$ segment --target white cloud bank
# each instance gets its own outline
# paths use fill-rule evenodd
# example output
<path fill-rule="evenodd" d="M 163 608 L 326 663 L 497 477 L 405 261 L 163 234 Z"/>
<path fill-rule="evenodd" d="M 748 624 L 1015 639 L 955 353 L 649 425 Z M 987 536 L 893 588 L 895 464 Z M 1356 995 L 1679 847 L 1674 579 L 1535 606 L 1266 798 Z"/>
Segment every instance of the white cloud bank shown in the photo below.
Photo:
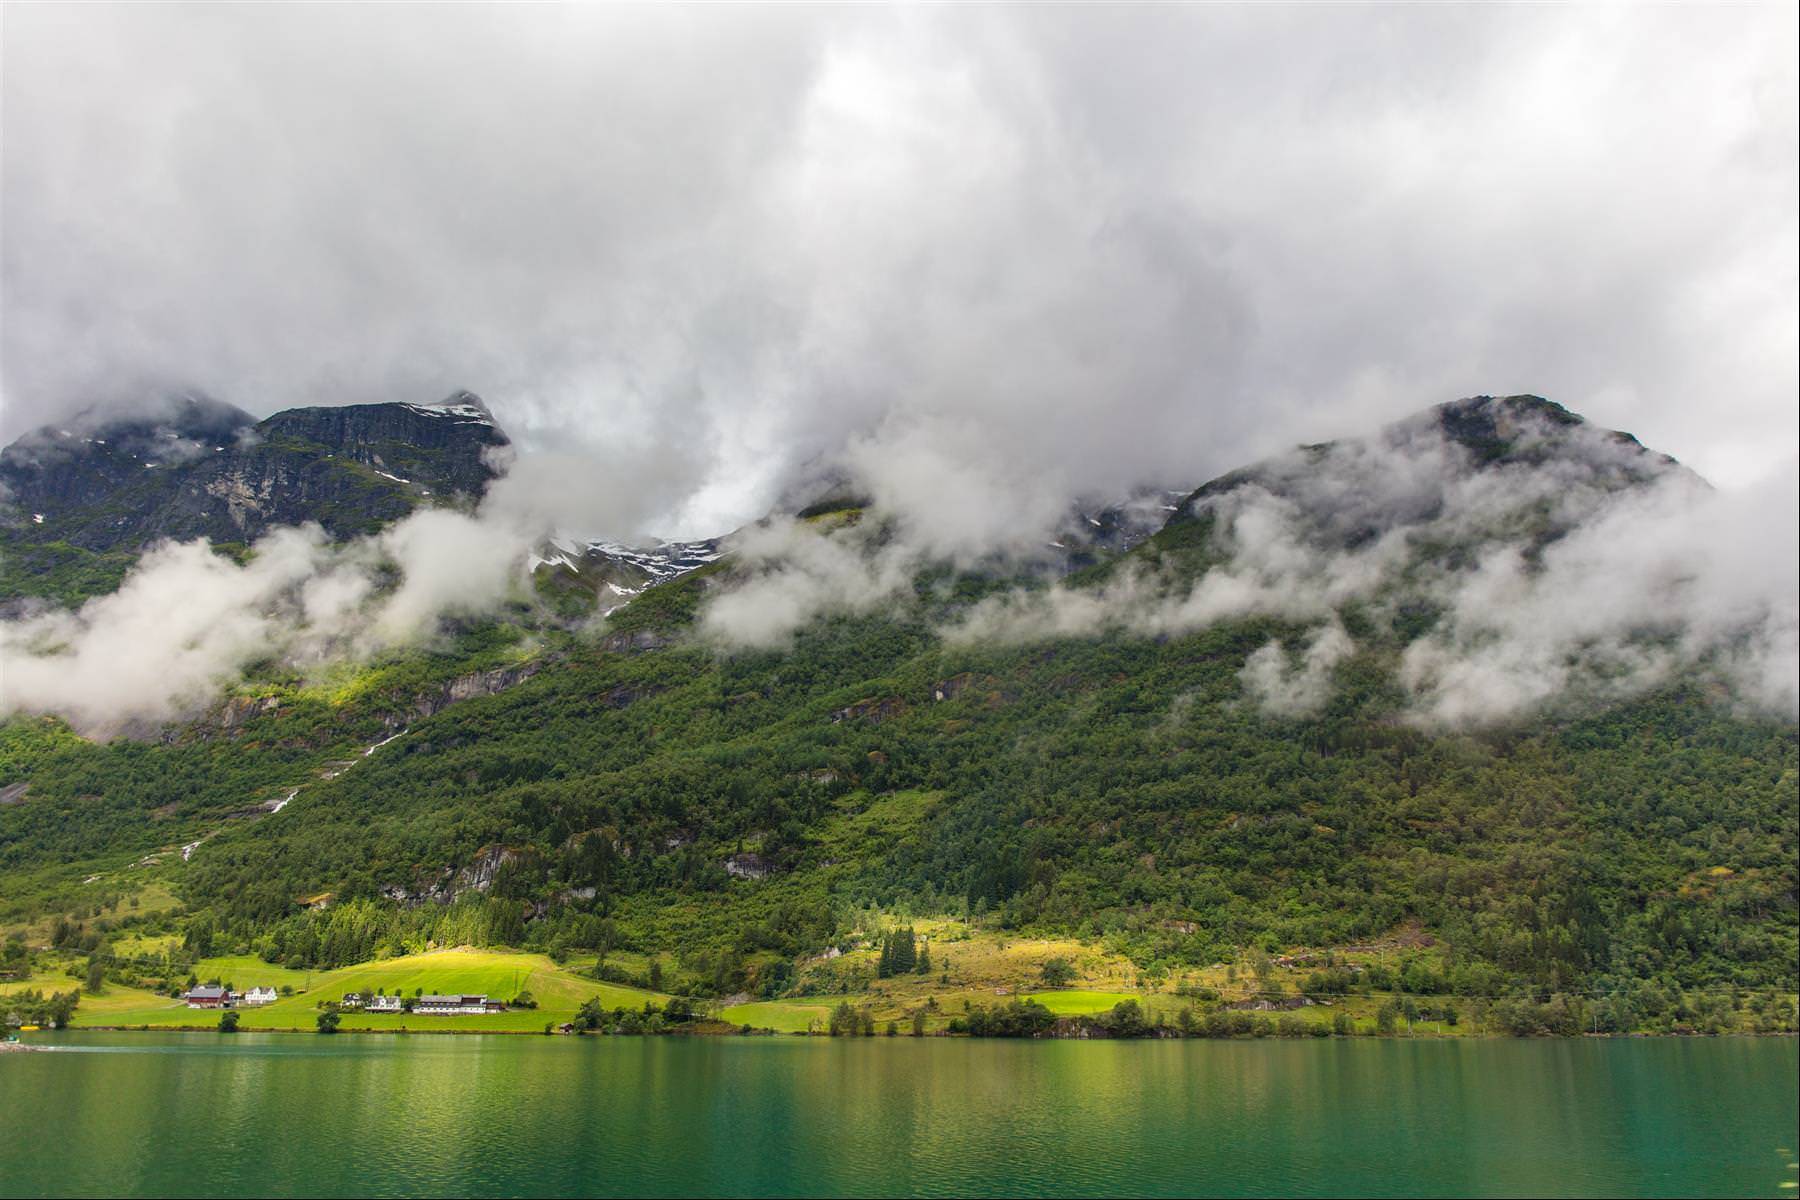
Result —
<path fill-rule="evenodd" d="M 1419 721 L 1461 727 L 1524 717 L 1549 705 L 1615 701 L 1697 668 L 1715 673 L 1751 709 L 1793 715 L 1800 710 L 1800 469 L 1738 492 L 1715 491 L 1681 468 L 1599 429 L 1502 414 L 1499 429 L 1520 453 L 1517 461 L 1481 466 L 1431 420 L 1413 420 L 1373 438 L 1302 450 L 1261 464 L 1236 485 L 1197 501 L 1213 563 L 1198 579 L 1133 560 L 1098 587 L 1049 586 L 1011 591 L 978 602 L 940 632 L 950 644 L 1086 637 L 1112 631 L 1143 637 L 1177 636 L 1236 619 L 1271 616 L 1310 631 L 1253 652 L 1239 676 L 1247 695 L 1273 716 L 1315 715 L 1332 695 L 1334 669 L 1359 650 L 1340 613 L 1392 628 L 1424 606 L 1439 614 L 1429 632 L 1407 644 L 1397 669 Z M 0 625 L 0 711 L 52 711 L 95 733 L 192 712 L 256 662 L 272 658 L 300 666 L 407 646 L 432 635 L 446 617 L 488 615 L 525 583 L 524 556 L 548 518 L 542 483 L 555 472 L 522 485 L 501 479 L 478 514 L 423 510 L 374 537 L 334 546 L 315 527 L 275 530 L 242 566 L 213 554 L 203 543 L 163 544 L 148 553 L 118 591 L 70 612 L 46 612 Z M 818 617 L 908 606 L 917 572 L 936 563 L 1019 563 L 975 551 L 997 535 L 945 541 L 945 523 L 920 526 L 872 511 L 854 525 L 777 518 L 742 530 L 729 544 L 737 568 L 701 604 L 698 634 L 723 650 L 779 648 Z"/>
<path fill-rule="evenodd" d="M 984 600 L 945 634 L 953 643 L 1088 636 L 1111 630 L 1142 636 L 1181 635 L 1238 617 L 1266 616 L 1315 627 L 1297 666 L 1288 665 L 1288 648 L 1273 642 L 1252 656 L 1241 677 L 1247 692 L 1273 714 L 1298 716 L 1317 711 L 1328 694 L 1331 669 L 1356 649 L 1336 616 L 1349 604 L 1388 627 L 1420 603 L 1442 611 L 1431 631 L 1406 647 L 1399 672 L 1419 720 L 1459 727 L 1517 718 L 1560 700 L 1611 700 L 1641 692 L 1693 667 L 1715 671 L 1752 708 L 1793 716 L 1800 708 L 1800 504 L 1795 466 L 1749 490 L 1716 492 L 1688 473 L 1587 426 L 1578 431 L 1572 454 L 1475 470 L 1462 449 L 1421 427 L 1266 463 L 1254 481 L 1198 503 L 1214 522 L 1209 541 L 1220 561 L 1194 583 L 1141 565 L 1092 590 L 1058 585 Z M 1528 423 L 1513 434 L 1549 440 L 1557 430 Z M 1650 472 L 1646 482 L 1620 489 L 1619 480 L 1629 472 Z"/>
<path fill-rule="evenodd" d="M 253 564 L 241 578 L 172 554 L 146 566 L 186 580 L 217 617 L 156 652 L 130 633 L 163 628 L 122 605 L 60 620 L 75 664 L 88 643 L 140 647 L 148 696 L 186 694 L 265 640 L 304 646 L 344 613 L 364 639 L 393 639 L 499 595 L 512 548 L 544 528 L 703 537 L 756 518 L 807 473 L 841 470 L 876 497 L 897 532 L 882 546 L 822 549 L 777 531 L 745 541 L 757 578 L 704 617 L 719 641 L 775 646 L 811 615 L 881 604 L 922 556 L 968 562 L 1038 544 L 1073 496 L 1194 483 L 1298 440 L 1342 436 L 1455 395 L 1533 390 L 1673 451 L 1722 483 L 1787 486 L 1800 429 L 1800 153 L 1794 6 L 1143 7 L 14 6 L 5 17 L 0 421 L 7 433 L 161 386 L 198 388 L 254 410 L 480 392 L 537 467 L 512 471 L 474 528 L 419 517 L 382 549 L 418 561 L 378 605 L 340 551 L 310 550 L 318 579 Z M 1758 502 L 1718 498 L 1608 516 L 1614 541 L 1572 540 L 1527 571 L 1494 546 L 1475 572 L 1423 578 L 1448 615 L 1405 665 L 1422 709 L 1446 720 L 1517 710 L 1564 682 L 1614 672 L 1637 681 L 1698 657 L 1732 663 L 1763 696 L 1793 689 L 1776 648 L 1791 643 L 1791 560 Z M 1145 574 L 1093 595 L 1054 589 L 978 609 L 960 635 L 1121 627 L 1156 635 L 1254 612 L 1322 623 L 1345 599 L 1380 598 L 1420 530 L 1450 537 L 1521 487 L 1554 513 L 1584 497 L 1580 479 L 1456 475 L 1423 453 L 1299 479 L 1221 513 L 1226 563 L 1191 589 Z M 7 688 L 101 711 L 102 666 L 65 685 L 12 653 Z M 1410 532 L 1324 550 L 1319 522 L 1345 532 L 1363 511 L 1400 517 Z M 1654 609 L 1680 626 L 1655 648 L 1637 633 Z M 1657 599 L 1594 594 L 1623 578 Z M 1643 558 L 1608 558 L 1637 537 Z"/>
<path fill-rule="evenodd" d="M 1197 482 L 1297 441 L 1346 435 L 1460 394 L 1536 391 L 1669 450 L 1727 485 L 1777 469 L 1799 437 L 1794 6 L 488 6 L 20 5 L 7 12 L 0 390 L 6 434 L 156 383 L 200 389 L 258 412 L 296 405 L 481 393 L 525 449 L 662 460 L 670 483 L 651 514 L 661 536 L 706 536 L 757 519 L 808 464 L 854 461 L 894 510 L 947 548 L 1048 523 L 1063 496 Z M 595 510 L 559 524 L 627 537 L 617 515 Z"/>
<path fill-rule="evenodd" d="M 75 611 L 49 610 L 0 624 L 0 716 L 22 711 L 56 713 L 84 732 L 101 736 L 189 714 L 214 699 L 255 663 L 272 660 L 304 668 L 337 658 L 358 658 L 420 642 L 434 633 L 446 616 L 487 614 L 522 581 L 524 542 L 503 525 L 444 510 L 428 510 L 401 521 L 377 536 L 337 546 L 316 526 L 278 529 L 259 540 L 243 565 L 214 553 L 206 541 L 160 543 L 145 554 L 116 592 L 92 599 Z M 395 573 L 398 585 L 381 587 Z"/>

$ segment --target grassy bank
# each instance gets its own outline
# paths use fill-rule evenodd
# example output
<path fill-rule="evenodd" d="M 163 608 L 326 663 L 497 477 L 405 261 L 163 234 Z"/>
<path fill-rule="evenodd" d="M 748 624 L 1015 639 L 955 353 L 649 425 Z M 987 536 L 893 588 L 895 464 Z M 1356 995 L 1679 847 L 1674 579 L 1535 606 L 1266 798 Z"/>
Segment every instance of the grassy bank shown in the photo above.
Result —
<path fill-rule="evenodd" d="M 1134 1001 L 1147 1025 L 1191 1031 L 1227 1018 L 1249 1036 L 1302 1036 L 1317 1033 L 1467 1038 L 1520 1032 L 1499 1009 L 1507 1001 L 1381 988 L 1326 995 L 1317 988 L 1320 970 L 1398 973 L 1408 968 L 1429 978 L 1448 950 L 1406 928 L 1376 944 L 1243 960 L 1153 976 L 1138 971 L 1124 955 L 1099 944 L 1056 938 L 1018 937 L 947 917 L 910 921 L 928 955 L 928 969 L 880 976 L 878 938 L 860 938 L 847 949 L 801 963 L 793 988 L 783 995 L 692 1002 L 710 1032 L 750 1029 L 785 1034 L 826 1033 L 835 1011 L 848 1004 L 864 1028 L 940 1034 L 966 1027 L 972 1016 L 1029 1000 L 1056 1017 L 1104 1025 L 1118 1004 Z M 604 1010 L 667 1006 L 670 994 L 597 980 L 592 957 L 557 962 L 541 954 L 464 947 L 382 959 L 333 970 L 295 970 L 246 955 L 205 957 L 193 965 L 193 976 L 240 990 L 269 986 L 282 994 L 274 1004 L 236 1009 L 243 1030 L 314 1030 L 323 1004 L 341 1001 L 345 993 L 469 993 L 510 1003 L 525 995 L 536 1005 L 465 1017 L 342 1011 L 340 1028 L 348 1031 L 535 1032 L 573 1020 L 583 1004 L 595 999 Z M 110 982 L 94 993 L 83 992 L 71 1023 L 76 1028 L 212 1029 L 220 1015 L 141 988 Z M 1706 1028 L 1672 1028 L 1642 1032 L 1751 1032 L 1790 1027 L 1796 998 L 1790 993 L 1774 997 L 1740 996 L 1722 1008 L 1727 1018 Z M 0 984 L 0 997 L 17 991 L 67 992 L 79 985 L 80 958 L 44 956 L 28 978 Z M 1790 1016 L 1787 1027 L 1761 1020 L 1771 1002 Z M 612 967 L 649 965 L 621 953 L 608 959 Z M 1590 1032 L 1589 1019 L 1581 1016 L 1558 1032 Z"/>
<path fill-rule="evenodd" d="M 571 1020 L 585 1001 L 596 998 L 604 1008 L 640 1009 L 645 1004 L 665 1005 L 668 995 L 583 978 L 542 955 L 458 948 L 377 961 L 331 971 L 294 971 L 249 957 L 224 957 L 201 960 L 194 973 L 202 979 L 219 978 L 239 990 L 262 986 L 290 991 L 272 1004 L 235 1009 L 242 1030 L 314 1030 L 321 1002 L 340 1001 L 346 993 L 367 991 L 411 996 L 414 992 L 483 994 L 508 1002 L 527 992 L 538 1006 L 478 1015 L 371 1014 L 348 1009 L 341 1013 L 341 1029 L 527 1032 Z M 182 1001 L 140 989 L 110 985 L 98 993 L 83 995 L 71 1027 L 214 1028 L 218 1023 L 219 1013 L 188 1008 Z M 0 996 L 29 988 L 47 992 L 70 989 L 74 982 L 65 975 L 43 973 L 16 983 L 0 984 Z"/>

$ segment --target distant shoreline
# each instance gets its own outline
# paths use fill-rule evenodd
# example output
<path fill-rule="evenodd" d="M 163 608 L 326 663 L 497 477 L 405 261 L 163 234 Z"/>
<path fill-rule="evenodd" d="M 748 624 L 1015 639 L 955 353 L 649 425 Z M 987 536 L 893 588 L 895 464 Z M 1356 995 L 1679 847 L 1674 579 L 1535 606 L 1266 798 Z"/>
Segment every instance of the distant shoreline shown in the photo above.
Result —
<path fill-rule="evenodd" d="M 850 1042 L 863 1041 L 957 1040 L 992 1042 L 1058 1041 L 1150 1042 L 1155 1041 L 1305 1043 L 1435 1041 L 1451 1042 L 1767 1038 L 1800 1038 L 1800 1032 L 1740 1030 L 1717 1033 L 1687 1032 L 1647 1032 L 1520 1035 L 1500 1033 L 1446 1035 L 1427 1032 L 1388 1035 L 1368 1034 L 1316 1036 L 1246 1035 L 1211 1037 L 1173 1032 L 1136 1037 L 1117 1037 L 1093 1030 L 1083 1033 L 1049 1032 L 1035 1036 L 1013 1037 L 935 1031 L 921 1035 L 837 1035 L 740 1027 L 727 1022 L 712 1022 L 713 1028 L 640 1033 L 572 1032 L 482 1028 L 340 1028 L 329 1035 L 301 1027 L 243 1028 L 227 1033 L 207 1025 L 86 1025 L 45 1032 L 66 1033 L 200 1033 L 229 1037 L 245 1034 L 308 1035 L 318 1037 L 353 1035 L 400 1036 L 489 1036 L 588 1039 L 631 1037 L 728 1038 L 751 1037 Z M 0 1049 L 36 1048 L 26 1043 L 0 1044 Z"/>

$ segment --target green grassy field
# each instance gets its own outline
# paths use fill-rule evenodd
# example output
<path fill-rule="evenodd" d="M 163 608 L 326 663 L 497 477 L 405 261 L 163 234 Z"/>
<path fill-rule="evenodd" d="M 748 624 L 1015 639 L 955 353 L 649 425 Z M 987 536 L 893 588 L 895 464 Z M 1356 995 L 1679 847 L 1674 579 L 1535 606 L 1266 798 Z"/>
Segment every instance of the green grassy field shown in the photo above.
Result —
<path fill-rule="evenodd" d="M 829 961 L 866 981 L 861 990 L 741 1003 L 706 1013 L 723 1023 L 788 1034 L 827 1030 L 833 1010 L 843 1001 L 867 1012 L 879 1033 L 891 1023 L 907 1034 L 921 1013 L 926 1032 L 939 1033 L 974 1008 L 993 1008 L 1030 999 L 1060 1017 L 1099 1017 L 1127 998 L 1137 1000 L 1149 1019 L 1174 1026 L 1255 994 L 1259 986 L 1293 997 L 1311 968 L 1305 964 L 1270 966 L 1259 985 L 1248 964 L 1217 964 L 1149 981 L 1114 952 L 1066 939 L 1023 938 L 969 927 L 959 920 L 912 919 L 930 945 L 932 971 L 875 980 L 876 953 L 866 942 Z M 198 979 L 227 981 L 237 991 L 262 985 L 289 992 L 271 1005 L 238 1010 L 240 1027 L 247 1030 L 313 1030 L 322 1001 L 338 1001 L 348 991 L 408 995 L 419 991 L 482 994 L 508 1002 L 529 991 L 539 1007 L 455 1018 L 343 1011 L 341 1029 L 535 1032 L 570 1020 L 584 1001 L 596 997 L 605 1009 L 666 1005 L 666 994 L 593 980 L 591 957 L 558 964 L 542 954 L 457 948 L 364 963 L 338 970 L 291 970 L 251 956 L 216 956 L 194 964 Z M 98 995 L 83 995 L 72 1022 L 79 1027 L 216 1028 L 219 1015 L 146 991 L 109 983 Z M 1264 1022 L 1330 1027 L 1341 1013 L 1356 1033 L 1375 1034 L 1380 1007 L 1405 997 L 1385 994 L 1344 996 L 1293 1010 L 1251 1014 Z M 1397 1019 L 1395 1036 L 1468 1038 L 1492 1035 L 1483 1003 L 1463 1001 L 1458 1022 Z M 44 958 L 29 979 L 0 984 L 0 996 L 29 988 L 48 993 L 77 989 L 84 959 L 74 954 Z M 1394 944 L 1340 951 L 1340 961 L 1393 961 L 1401 952 L 1432 955 L 1436 947 L 1417 949 Z M 1052 958 L 1067 962 L 1075 972 L 1072 988 L 1045 990 L 1041 977 Z M 609 957 L 609 964 L 648 972 L 649 959 L 622 951 Z M 1191 996 L 1195 987 L 1214 989 L 1204 1003 Z"/>
<path fill-rule="evenodd" d="M 1147 1000 L 1145 996 L 1135 993 L 1117 993 L 1074 990 L 1038 992 L 1017 997 L 1021 1000 L 1034 1000 L 1059 1016 L 1092 1015 L 1108 1011 L 1122 1001 L 1128 999 L 1138 999 L 1142 1004 Z"/>
<path fill-rule="evenodd" d="M 215 956 L 200 960 L 194 967 L 194 973 L 202 980 L 218 979 L 230 983 L 237 991 L 257 986 L 290 987 L 297 991 L 308 989 L 314 981 L 322 980 L 334 972 L 316 971 L 295 971 L 279 965 L 267 963 L 252 955 Z"/>
<path fill-rule="evenodd" d="M 718 1015 L 720 1019 L 736 1025 L 747 1025 L 757 1029 L 770 1029 L 784 1033 L 805 1033 L 815 1027 L 822 1031 L 828 1027 L 832 1006 L 812 1003 L 772 1001 L 738 1005 L 723 1009 Z"/>
<path fill-rule="evenodd" d="M 147 991 L 109 984 L 99 995 L 82 994 L 73 1024 L 102 1025 L 117 1023 L 112 1014 L 135 1014 L 156 1008 L 165 1013 L 175 1011 L 176 1002 Z M 27 979 L 0 984 L 0 997 L 28 990 L 40 991 L 46 995 L 74 990 L 80 986 L 80 981 L 62 972 L 39 971 Z M 184 1007 L 179 1012 L 188 1013 Z"/>
<path fill-rule="evenodd" d="M 528 990 L 539 1007 L 468 1016 L 342 1013 L 342 1029 L 482 1031 L 534 1031 L 569 1020 L 588 998 L 597 997 L 604 1008 L 640 1008 L 647 1002 L 666 1004 L 667 995 L 580 978 L 542 955 L 466 949 L 450 949 L 363 964 L 335 971 L 309 972 L 292 971 L 240 956 L 203 960 L 196 973 L 202 978 L 219 977 L 240 990 L 253 986 L 293 987 L 296 993 L 265 1006 L 238 1009 L 242 1029 L 313 1029 L 321 1000 L 339 1000 L 347 992 L 373 991 L 411 995 L 414 991 L 481 994 L 508 1001 Z M 187 1008 L 182 1002 L 137 989 L 110 986 L 99 995 L 84 995 L 72 1021 L 75 1027 L 140 1026 L 171 1028 L 210 1028 L 217 1025 L 218 1013 Z M 0 987 L 0 995 L 33 987 L 46 991 L 69 990 L 77 982 L 64 975 L 45 975 Z"/>

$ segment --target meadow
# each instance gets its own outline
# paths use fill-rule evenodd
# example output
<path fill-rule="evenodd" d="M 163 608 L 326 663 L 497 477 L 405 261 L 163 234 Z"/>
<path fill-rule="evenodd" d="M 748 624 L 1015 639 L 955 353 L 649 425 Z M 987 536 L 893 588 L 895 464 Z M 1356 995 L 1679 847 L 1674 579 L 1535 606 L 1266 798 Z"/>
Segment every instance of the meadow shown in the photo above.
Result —
<path fill-rule="evenodd" d="M 647 1003 L 663 1006 L 670 998 L 665 994 L 582 978 L 543 955 L 457 947 L 326 971 L 289 970 L 246 955 L 202 959 L 194 973 L 203 980 L 217 978 L 240 990 L 261 986 L 292 990 L 270 1005 L 237 1008 L 240 1028 L 247 1030 L 313 1030 L 322 1001 L 340 1001 L 346 993 L 363 991 L 407 995 L 417 992 L 482 994 L 508 1002 L 527 992 L 538 1006 L 480 1015 L 448 1016 L 366 1013 L 343 1009 L 340 1028 L 347 1030 L 533 1032 L 571 1020 L 582 1004 L 595 997 L 604 1008 L 640 1009 Z M 215 1028 L 220 1017 L 215 1011 L 190 1009 L 183 1002 L 142 989 L 110 985 L 97 994 L 83 994 L 72 1027 Z M 0 985 L 0 996 L 29 988 L 45 991 L 67 990 L 76 980 L 42 971 L 26 980 Z"/>

